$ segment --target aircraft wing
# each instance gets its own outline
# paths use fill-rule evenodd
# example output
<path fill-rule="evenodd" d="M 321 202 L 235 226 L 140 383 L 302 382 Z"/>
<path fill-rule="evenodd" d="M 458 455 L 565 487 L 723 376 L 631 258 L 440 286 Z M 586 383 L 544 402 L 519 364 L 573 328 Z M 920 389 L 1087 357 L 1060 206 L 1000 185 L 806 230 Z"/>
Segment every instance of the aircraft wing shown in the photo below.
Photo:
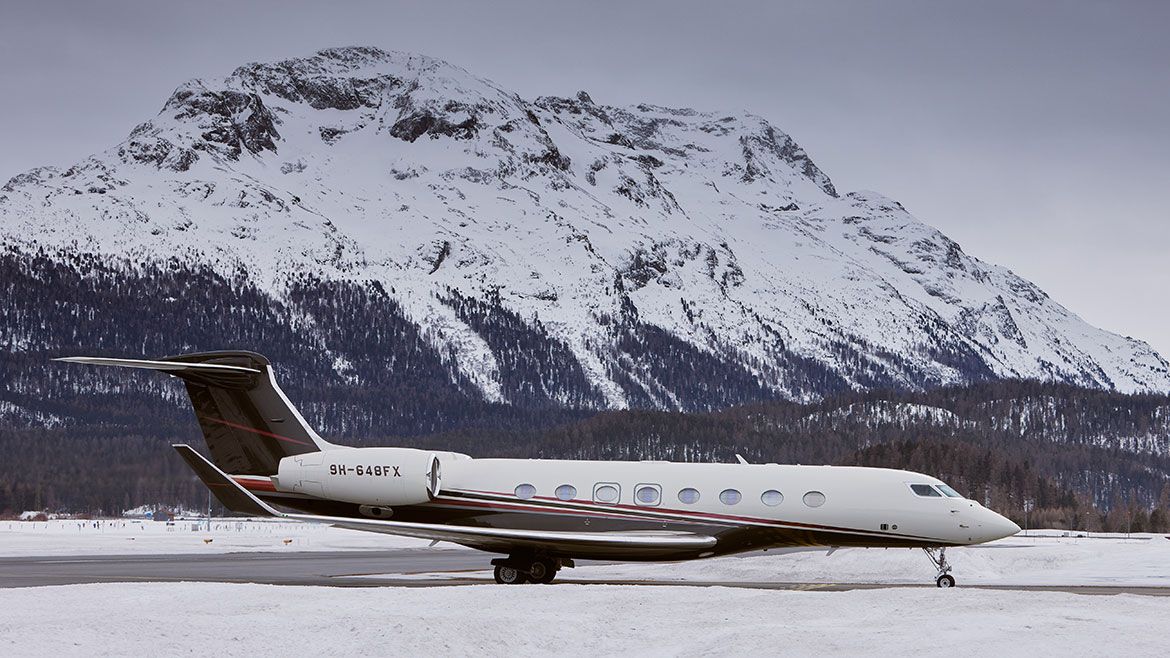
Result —
<path fill-rule="evenodd" d="M 221 503 L 229 510 L 253 516 L 277 517 L 294 521 L 323 523 L 346 528 L 456 543 L 487 551 L 510 553 L 522 548 L 545 550 L 553 554 L 573 555 L 574 550 L 588 550 L 591 554 L 612 553 L 615 557 L 636 555 L 642 559 L 710 549 L 716 544 L 716 538 L 709 535 L 672 531 L 579 532 L 551 531 L 405 522 L 388 520 L 324 516 L 279 511 L 254 495 L 185 443 L 173 446 Z"/>

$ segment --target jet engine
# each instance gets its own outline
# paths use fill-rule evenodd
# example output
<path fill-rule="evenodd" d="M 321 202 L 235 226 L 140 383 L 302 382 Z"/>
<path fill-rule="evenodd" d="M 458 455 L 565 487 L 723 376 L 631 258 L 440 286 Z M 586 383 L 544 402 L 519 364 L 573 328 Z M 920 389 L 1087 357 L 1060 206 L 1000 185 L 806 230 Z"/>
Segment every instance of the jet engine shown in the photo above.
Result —
<path fill-rule="evenodd" d="M 427 503 L 437 495 L 441 487 L 441 470 L 439 457 L 435 453 L 418 449 L 382 447 L 354 448 L 345 447 L 289 456 L 280 459 L 277 475 L 272 479 L 278 492 L 296 493 L 353 503 L 391 507 Z"/>

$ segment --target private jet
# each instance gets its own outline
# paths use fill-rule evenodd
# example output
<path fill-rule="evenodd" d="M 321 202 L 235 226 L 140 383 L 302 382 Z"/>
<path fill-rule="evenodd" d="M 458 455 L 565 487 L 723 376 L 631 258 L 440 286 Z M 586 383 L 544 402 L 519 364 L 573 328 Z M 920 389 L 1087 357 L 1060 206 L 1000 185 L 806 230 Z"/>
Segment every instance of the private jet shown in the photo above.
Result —
<path fill-rule="evenodd" d="M 184 381 L 211 459 L 183 443 L 172 446 L 228 511 L 249 516 L 270 517 L 453 543 L 505 556 L 490 560 L 500 584 L 551 583 L 560 569 L 584 559 L 639 562 L 693 560 L 766 549 L 804 547 L 922 548 L 937 570 L 937 587 L 955 586 L 945 548 L 990 542 L 1019 532 L 1017 524 L 963 496 L 936 478 L 913 472 L 879 468 L 733 463 L 695 463 L 526 459 L 476 459 L 461 453 L 401 447 L 348 447 L 328 442 L 318 435 L 277 385 L 269 359 L 250 351 L 217 351 L 143 360 L 77 356 L 57 361 L 160 371 Z"/>

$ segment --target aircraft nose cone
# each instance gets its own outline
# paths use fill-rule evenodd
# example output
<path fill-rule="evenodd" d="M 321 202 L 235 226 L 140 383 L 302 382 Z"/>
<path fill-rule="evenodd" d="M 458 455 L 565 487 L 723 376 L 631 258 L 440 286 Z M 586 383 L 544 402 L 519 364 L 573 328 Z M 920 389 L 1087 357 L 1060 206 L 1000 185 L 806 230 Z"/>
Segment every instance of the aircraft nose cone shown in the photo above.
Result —
<path fill-rule="evenodd" d="M 988 518 L 983 525 L 988 536 L 986 541 L 991 541 L 1008 537 L 1013 536 L 1021 531 L 1021 528 L 1015 523 L 1009 519 L 995 512 L 990 512 Z"/>

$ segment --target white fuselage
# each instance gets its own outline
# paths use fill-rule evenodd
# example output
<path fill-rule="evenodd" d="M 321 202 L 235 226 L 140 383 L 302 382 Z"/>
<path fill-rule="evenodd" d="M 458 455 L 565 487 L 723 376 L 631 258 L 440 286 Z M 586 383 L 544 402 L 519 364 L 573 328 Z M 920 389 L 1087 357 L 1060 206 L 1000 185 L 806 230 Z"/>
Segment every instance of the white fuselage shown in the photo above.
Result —
<path fill-rule="evenodd" d="M 893 536 L 936 539 L 949 544 L 975 544 L 1010 536 L 1020 530 L 1013 522 L 969 499 L 942 495 L 920 496 L 909 485 L 944 485 L 939 479 L 913 472 L 879 468 L 799 465 L 496 459 L 445 459 L 441 492 L 470 492 L 495 495 L 518 506 L 563 500 L 569 493 L 564 484 L 576 490 L 575 496 L 564 501 L 566 507 L 601 513 L 608 509 L 635 510 L 646 515 L 670 518 L 680 514 L 703 520 L 728 520 L 741 524 L 762 523 L 836 529 Z M 535 492 L 530 499 L 519 498 L 516 489 L 529 484 Z M 649 492 L 640 500 L 637 493 L 647 485 L 660 491 L 656 501 Z M 617 489 L 617 500 L 601 496 L 606 485 Z M 684 503 L 679 494 L 688 488 L 698 493 L 696 501 L 692 492 Z M 590 516 L 582 513 L 580 522 L 583 527 Z"/>
<path fill-rule="evenodd" d="M 564 532 L 632 532 L 662 530 L 701 533 L 719 538 L 716 554 L 790 545 L 893 546 L 937 546 L 977 544 L 1011 535 L 1020 530 L 1013 522 L 952 490 L 936 478 L 914 472 L 865 467 L 566 460 L 474 459 L 462 454 L 411 449 L 333 447 L 282 459 L 279 473 L 267 486 L 275 485 L 274 495 L 308 496 L 309 502 L 286 499 L 280 501 L 310 509 L 321 500 L 351 505 L 354 515 L 375 518 Z"/>

